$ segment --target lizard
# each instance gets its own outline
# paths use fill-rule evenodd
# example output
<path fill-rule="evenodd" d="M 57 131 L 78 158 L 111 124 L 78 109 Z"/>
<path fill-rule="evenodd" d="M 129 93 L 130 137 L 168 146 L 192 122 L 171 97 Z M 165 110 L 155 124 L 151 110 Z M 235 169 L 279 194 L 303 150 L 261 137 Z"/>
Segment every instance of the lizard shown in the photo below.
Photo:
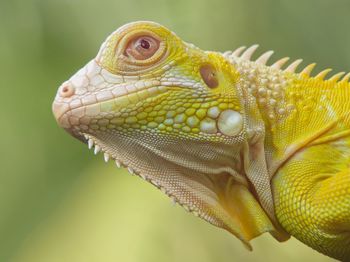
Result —
<path fill-rule="evenodd" d="M 139 21 L 121 26 L 105 40 L 96 56 L 68 80 L 60 85 L 53 103 L 52 109 L 58 125 L 93 149 L 95 154 L 103 152 L 105 161 L 112 159 L 118 167 L 125 167 L 130 172 L 151 183 L 188 211 L 217 227 L 225 229 L 240 239 L 247 248 L 251 250 L 250 240 L 268 231 L 277 241 L 287 241 L 291 235 L 319 252 L 339 260 L 350 261 L 350 92 L 349 75 L 342 72 L 326 78 L 331 69 L 324 70 L 316 75 L 312 74 L 315 64 L 311 64 L 299 71 L 300 58 L 287 66 L 288 58 L 283 58 L 272 64 L 267 63 L 274 51 L 265 52 L 257 59 L 251 59 L 258 45 L 225 52 L 204 51 L 194 45 L 184 41 L 169 29 L 155 22 Z"/>

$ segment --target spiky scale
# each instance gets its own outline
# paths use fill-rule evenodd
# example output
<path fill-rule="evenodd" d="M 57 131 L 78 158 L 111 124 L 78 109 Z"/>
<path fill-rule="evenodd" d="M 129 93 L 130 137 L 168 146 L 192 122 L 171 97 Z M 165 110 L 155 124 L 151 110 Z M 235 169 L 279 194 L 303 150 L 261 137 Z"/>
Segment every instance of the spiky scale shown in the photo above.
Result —
<path fill-rule="evenodd" d="M 285 58 L 280 59 L 277 61 L 272 65 L 271 64 L 271 68 L 277 69 L 281 69 L 286 62 L 291 58 L 287 57 L 283 57 Z"/>
<path fill-rule="evenodd" d="M 346 72 L 340 72 L 334 75 L 330 78 L 327 80 L 337 82 L 345 73 Z"/>
<path fill-rule="evenodd" d="M 94 152 L 95 155 L 99 153 L 101 149 L 99 145 L 95 145 Z"/>
<path fill-rule="evenodd" d="M 266 65 L 267 62 L 270 58 L 274 52 L 275 51 L 270 50 L 272 51 L 268 51 L 262 54 L 255 62 L 263 65 Z"/>
<path fill-rule="evenodd" d="M 250 60 L 252 56 L 256 50 L 259 46 L 260 45 L 253 45 L 246 50 L 244 52 L 240 57 L 241 59 L 246 60 Z"/>
<path fill-rule="evenodd" d="M 301 74 L 303 74 L 307 76 L 310 76 L 311 72 L 312 72 L 316 65 L 316 63 L 314 63 L 307 65 L 301 72 Z"/>
<path fill-rule="evenodd" d="M 232 52 L 231 56 L 238 57 L 240 56 L 242 52 L 246 49 L 246 46 L 242 46 L 238 48 Z"/>
<path fill-rule="evenodd" d="M 350 72 L 344 76 L 341 81 L 342 82 L 349 82 L 350 78 Z"/>
<path fill-rule="evenodd" d="M 319 80 L 324 80 L 324 79 L 328 73 L 332 71 L 332 69 L 326 69 L 322 71 L 314 77 Z"/>
<path fill-rule="evenodd" d="M 287 67 L 284 71 L 286 72 L 295 73 L 296 68 L 300 65 L 303 60 L 302 59 L 298 59 L 296 60 Z"/>

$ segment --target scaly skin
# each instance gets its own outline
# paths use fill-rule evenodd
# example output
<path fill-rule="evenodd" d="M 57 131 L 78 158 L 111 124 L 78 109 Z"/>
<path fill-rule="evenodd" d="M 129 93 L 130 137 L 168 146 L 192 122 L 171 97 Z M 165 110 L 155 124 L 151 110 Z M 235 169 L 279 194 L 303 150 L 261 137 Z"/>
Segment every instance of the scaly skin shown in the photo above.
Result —
<path fill-rule="evenodd" d="M 240 48 L 233 52 L 220 53 L 203 51 L 183 41 L 168 29 L 151 22 L 135 22 L 121 27 L 107 38 L 96 57 L 70 79 L 61 85 L 53 104 L 53 110 L 58 123 L 75 137 L 95 148 L 95 154 L 102 150 L 106 161 L 112 157 L 118 166 L 124 165 L 131 172 L 152 183 L 189 211 L 211 223 L 232 232 L 251 250 L 249 240 L 265 232 L 269 232 L 280 242 L 292 235 L 311 247 L 329 256 L 342 260 L 350 260 L 350 153 L 350 128 L 349 75 L 338 74 L 324 81 L 327 69 L 315 77 L 309 77 L 313 65 L 308 66 L 300 73 L 295 73 L 298 60 L 284 70 L 280 69 L 287 59 L 281 59 L 271 66 L 265 64 L 273 52 L 267 52 L 255 61 L 250 60 L 256 46 L 246 49 Z"/>

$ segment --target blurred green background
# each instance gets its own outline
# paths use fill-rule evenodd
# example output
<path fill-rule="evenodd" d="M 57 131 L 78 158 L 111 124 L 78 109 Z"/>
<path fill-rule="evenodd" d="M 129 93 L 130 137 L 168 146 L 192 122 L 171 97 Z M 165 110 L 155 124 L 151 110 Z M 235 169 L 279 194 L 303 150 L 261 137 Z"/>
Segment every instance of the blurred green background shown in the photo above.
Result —
<path fill-rule="evenodd" d="M 337 71 L 350 70 L 350 2 L 346 0 L 281 0 L 177 0 L 172 1 L 150 0 L 99 0 L 94 1 L 72 0 L 0 0 L 0 85 L 1 89 L 0 120 L 0 261 L 31 261 L 35 262 L 74 261 L 145 261 L 334 261 L 310 249 L 294 239 L 282 244 L 278 243 L 267 234 L 253 241 L 254 252 L 248 252 L 239 241 L 225 231 L 216 228 L 187 213 L 178 206 L 174 207 L 162 193 L 140 179 L 126 174 L 125 170 L 117 170 L 112 163 L 104 164 L 100 155 L 96 157 L 81 143 L 69 136 L 57 126 L 51 112 L 51 104 L 58 86 L 98 53 L 99 46 L 108 34 L 124 23 L 136 20 L 154 20 L 169 27 L 185 40 L 205 49 L 224 51 L 243 45 L 260 44 L 260 52 L 270 49 L 276 50 L 275 59 L 284 56 L 295 58 L 302 57 L 308 63 L 317 61 L 319 70 L 329 66 Z"/>

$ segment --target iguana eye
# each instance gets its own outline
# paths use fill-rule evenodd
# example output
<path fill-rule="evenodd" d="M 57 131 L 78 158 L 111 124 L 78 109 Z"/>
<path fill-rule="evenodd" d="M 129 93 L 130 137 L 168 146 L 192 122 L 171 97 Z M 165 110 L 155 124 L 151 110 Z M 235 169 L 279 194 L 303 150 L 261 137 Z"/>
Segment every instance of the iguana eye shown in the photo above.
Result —
<path fill-rule="evenodd" d="M 150 36 L 138 36 L 130 41 L 127 45 L 126 49 L 124 54 L 129 57 L 131 57 L 137 60 L 145 60 L 153 56 L 159 48 L 159 40 L 156 39 Z"/>

